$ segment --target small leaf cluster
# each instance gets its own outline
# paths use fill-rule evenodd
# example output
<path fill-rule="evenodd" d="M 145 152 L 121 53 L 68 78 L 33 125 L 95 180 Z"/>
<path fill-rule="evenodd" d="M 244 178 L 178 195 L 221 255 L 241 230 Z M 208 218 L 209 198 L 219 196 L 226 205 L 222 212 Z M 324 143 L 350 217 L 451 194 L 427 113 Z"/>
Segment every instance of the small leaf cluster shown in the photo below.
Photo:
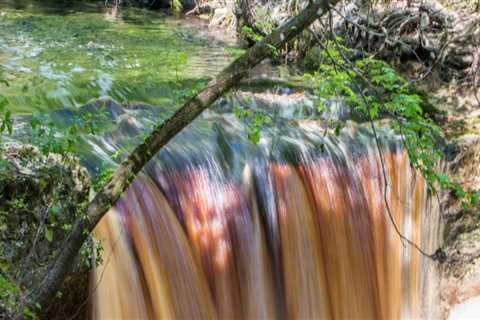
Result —
<path fill-rule="evenodd" d="M 115 171 L 114 168 L 108 167 L 100 171 L 100 173 L 97 178 L 94 184 L 94 190 L 97 192 L 99 192 L 102 188 L 110 179 L 113 175 Z"/>
<path fill-rule="evenodd" d="M 12 134 L 13 130 L 13 124 L 11 111 L 6 109 L 6 108 L 8 104 L 8 100 L 5 96 L 0 93 L 0 135 L 5 132 L 9 133 L 7 134 Z M 9 84 L 5 77 L 3 70 L 0 67 L 0 88 L 2 85 L 9 86 Z"/>
<path fill-rule="evenodd" d="M 248 133 L 249 140 L 256 145 L 260 141 L 261 133 L 261 129 L 266 125 L 272 124 L 272 119 L 269 115 L 262 111 L 254 110 L 240 106 L 236 106 L 234 109 L 234 112 L 237 117 L 245 122 Z"/>
<path fill-rule="evenodd" d="M 0 275 L 0 305 L 5 309 L 13 310 L 16 306 L 16 296 L 19 292 L 19 290 L 17 286 L 8 279 L 1 274 Z"/>
<path fill-rule="evenodd" d="M 103 254 L 104 248 L 101 241 L 97 239 L 91 234 L 90 234 L 86 242 L 82 247 L 80 251 L 80 254 L 82 258 L 83 262 L 88 269 L 93 269 L 91 268 L 100 266 L 103 262 Z"/>
<path fill-rule="evenodd" d="M 175 15 L 180 15 L 182 11 L 183 7 L 182 2 L 181 0 L 171 0 L 170 3 L 171 1 L 170 5 L 172 10 Z"/>
<path fill-rule="evenodd" d="M 33 114 L 30 123 L 32 141 L 31 142 L 39 148 L 44 156 L 47 156 L 51 153 L 59 154 L 65 157 L 65 156 L 74 155 L 77 146 L 84 134 L 94 135 L 98 133 L 100 129 L 99 123 L 107 116 L 101 112 L 97 112 L 95 116 L 91 113 L 85 113 L 72 119 L 72 124 L 62 128 L 57 125 L 50 119 L 37 113 Z"/>
<path fill-rule="evenodd" d="M 1 274 L 0 275 L 0 311 L 3 307 L 4 310 L 15 310 L 19 309 L 19 303 L 17 299 L 20 293 L 18 286 L 10 280 Z M 26 306 L 23 306 L 21 313 L 24 319 L 37 319 L 36 313 Z M 7 315 L 0 313 L 0 316 L 7 316 Z"/>
<path fill-rule="evenodd" d="M 263 36 L 255 32 L 251 27 L 247 26 L 243 26 L 241 30 L 241 35 L 243 36 L 247 39 L 255 43 L 262 41 L 264 38 Z"/>

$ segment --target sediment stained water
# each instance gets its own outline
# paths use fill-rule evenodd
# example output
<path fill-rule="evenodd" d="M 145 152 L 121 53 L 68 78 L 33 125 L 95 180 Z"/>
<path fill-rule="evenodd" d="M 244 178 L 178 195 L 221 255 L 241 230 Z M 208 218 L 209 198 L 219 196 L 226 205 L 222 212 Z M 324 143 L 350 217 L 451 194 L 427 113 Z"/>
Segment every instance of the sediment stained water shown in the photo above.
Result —
<path fill-rule="evenodd" d="M 103 264 L 95 270 L 94 278 L 92 314 L 93 319 L 138 317 L 161 318 L 231 318 L 254 319 L 262 318 L 385 319 L 434 317 L 436 296 L 433 263 L 407 244 L 402 244 L 391 219 L 403 234 L 429 253 L 438 247 L 438 209 L 428 196 L 424 179 L 410 167 L 408 157 L 398 137 L 388 130 L 382 130 L 380 144 L 384 160 L 383 167 L 371 132 L 367 127 L 349 124 L 339 136 L 325 135 L 319 121 L 288 121 L 265 133 L 258 146 L 248 142 L 239 120 L 217 108 L 202 117 L 179 135 L 151 162 L 118 203 L 99 224 L 96 234 L 106 248 Z"/>

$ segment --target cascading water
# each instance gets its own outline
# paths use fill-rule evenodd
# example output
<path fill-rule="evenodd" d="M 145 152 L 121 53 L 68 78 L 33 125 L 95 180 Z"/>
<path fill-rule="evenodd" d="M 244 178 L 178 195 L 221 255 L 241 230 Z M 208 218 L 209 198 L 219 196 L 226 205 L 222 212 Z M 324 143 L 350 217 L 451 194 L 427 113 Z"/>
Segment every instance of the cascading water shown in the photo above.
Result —
<path fill-rule="evenodd" d="M 393 219 L 400 232 L 429 253 L 439 246 L 439 217 L 435 202 L 428 197 L 424 180 L 412 168 L 398 138 L 386 130 L 381 130 L 380 148 L 383 155 L 383 166 L 371 130 L 349 123 L 338 137 L 326 133 L 319 121 L 276 120 L 274 128 L 266 129 L 258 146 L 251 144 L 241 124 L 224 106 L 208 112 L 173 140 L 147 167 L 117 204 L 97 226 L 96 235 L 104 247 L 103 264 L 95 270 L 92 285 L 92 319 L 145 318 L 267 318 L 385 319 L 437 317 L 434 263 L 402 240 L 394 229 Z M 130 120 L 129 127 L 139 124 Z M 121 139 L 110 136 L 111 142 Z"/>

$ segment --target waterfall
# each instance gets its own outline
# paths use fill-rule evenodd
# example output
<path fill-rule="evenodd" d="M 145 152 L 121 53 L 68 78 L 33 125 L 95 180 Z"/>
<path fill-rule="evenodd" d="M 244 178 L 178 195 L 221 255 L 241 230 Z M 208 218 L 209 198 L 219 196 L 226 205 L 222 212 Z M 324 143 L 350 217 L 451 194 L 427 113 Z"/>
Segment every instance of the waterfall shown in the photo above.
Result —
<path fill-rule="evenodd" d="M 429 318 L 437 316 L 438 293 L 433 262 L 407 243 L 402 243 L 393 223 L 402 234 L 427 252 L 433 252 L 439 245 L 439 215 L 436 202 L 428 194 L 425 181 L 411 166 L 400 139 L 387 129 L 382 129 L 378 148 L 369 128 L 349 123 L 339 136 L 327 134 L 318 121 L 285 121 L 266 131 L 257 146 L 248 142 L 242 124 L 232 114 L 209 111 L 175 139 L 151 161 L 116 205 L 97 226 L 95 233 L 104 246 L 103 262 L 94 272 L 91 282 L 92 319 L 123 318 L 257 318 L 284 319 L 288 318 L 365 319 Z"/>

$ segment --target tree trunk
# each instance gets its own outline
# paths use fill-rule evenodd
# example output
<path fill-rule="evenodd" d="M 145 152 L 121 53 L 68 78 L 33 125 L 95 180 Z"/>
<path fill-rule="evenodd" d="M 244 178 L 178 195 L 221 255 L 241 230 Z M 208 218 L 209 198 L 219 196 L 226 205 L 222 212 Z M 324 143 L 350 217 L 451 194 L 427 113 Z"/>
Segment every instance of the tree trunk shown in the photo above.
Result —
<path fill-rule="evenodd" d="M 86 239 L 106 212 L 110 209 L 129 186 L 137 174 L 152 157 L 178 133 L 189 124 L 204 110 L 235 85 L 246 75 L 248 71 L 272 53 L 272 49 L 281 47 L 308 27 L 320 16 L 326 13 L 330 7 L 335 5 L 339 0 L 311 0 L 308 6 L 296 16 L 274 31 L 262 41 L 256 44 L 243 55 L 228 66 L 219 75 L 209 82 L 206 88 L 188 101 L 171 117 L 155 128 L 148 138 L 133 151 L 124 162 L 122 162 L 109 181 L 89 204 L 84 216 L 77 218 L 71 233 L 63 245 L 63 249 L 49 267 L 42 281 L 28 297 L 28 303 L 33 309 L 36 304 L 44 307 L 61 285 L 81 247 Z"/>

